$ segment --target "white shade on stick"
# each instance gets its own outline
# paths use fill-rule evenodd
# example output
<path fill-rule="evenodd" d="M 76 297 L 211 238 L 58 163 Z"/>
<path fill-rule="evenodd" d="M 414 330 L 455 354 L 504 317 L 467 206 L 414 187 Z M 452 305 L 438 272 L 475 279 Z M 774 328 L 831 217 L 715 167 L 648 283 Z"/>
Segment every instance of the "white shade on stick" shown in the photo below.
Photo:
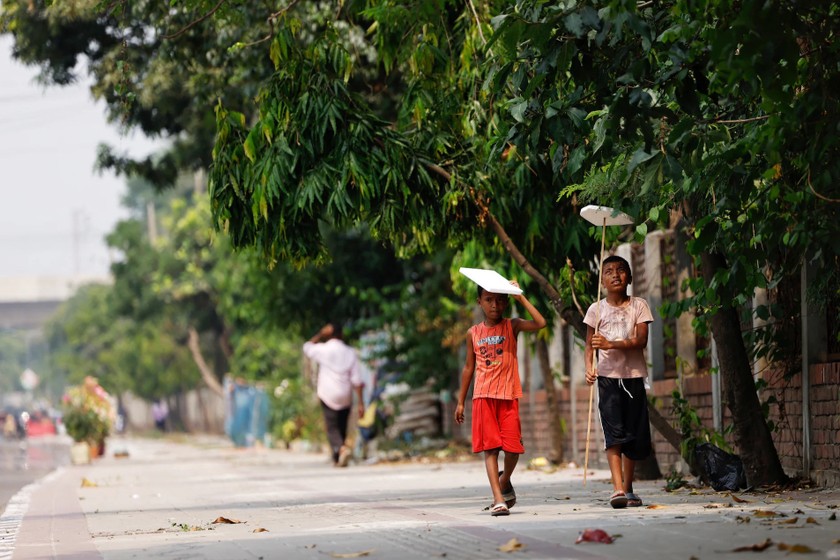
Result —
<path fill-rule="evenodd" d="M 517 295 L 522 294 L 523 290 L 510 284 L 510 281 L 494 270 L 490 269 L 481 269 L 461 267 L 458 271 L 490 293 L 495 293 Z"/>

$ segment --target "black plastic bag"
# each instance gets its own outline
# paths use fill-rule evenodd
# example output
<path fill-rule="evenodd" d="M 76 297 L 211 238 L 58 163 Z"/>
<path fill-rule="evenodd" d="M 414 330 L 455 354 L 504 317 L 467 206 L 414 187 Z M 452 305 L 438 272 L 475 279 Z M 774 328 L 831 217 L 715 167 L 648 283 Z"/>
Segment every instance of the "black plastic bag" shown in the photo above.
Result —
<path fill-rule="evenodd" d="M 747 487 L 745 472 L 742 462 L 738 456 L 727 452 L 709 443 L 703 443 L 695 446 L 695 457 L 696 463 L 701 471 L 701 479 L 706 482 L 716 491 L 726 490 L 731 491 L 736 491 Z"/>

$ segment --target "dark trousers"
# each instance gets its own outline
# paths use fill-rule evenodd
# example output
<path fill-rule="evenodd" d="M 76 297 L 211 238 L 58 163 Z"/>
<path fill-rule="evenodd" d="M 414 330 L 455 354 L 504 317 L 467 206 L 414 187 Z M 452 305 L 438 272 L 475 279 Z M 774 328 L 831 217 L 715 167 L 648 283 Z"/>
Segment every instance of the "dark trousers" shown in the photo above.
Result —
<path fill-rule="evenodd" d="M 333 461 L 334 463 L 338 463 L 340 449 L 344 444 L 347 434 L 347 429 L 350 411 L 350 407 L 343 409 L 335 410 L 329 407 L 321 400 L 322 408 L 326 426 L 327 437 L 331 448 Z"/>

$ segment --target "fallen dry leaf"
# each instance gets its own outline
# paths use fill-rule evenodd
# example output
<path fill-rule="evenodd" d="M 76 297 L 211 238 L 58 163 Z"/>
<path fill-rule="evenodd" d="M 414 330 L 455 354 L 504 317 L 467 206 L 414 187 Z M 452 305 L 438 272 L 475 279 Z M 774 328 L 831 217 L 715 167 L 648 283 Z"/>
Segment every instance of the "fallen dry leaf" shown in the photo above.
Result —
<path fill-rule="evenodd" d="M 512 538 L 506 543 L 497 548 L 499 549 L 497 550 L 508 553 L 523 549 L 525 548 L 525 544 L 522 543 L 515 538 Z"/>
<path fill-rule="evenodd" d="M 828 519 L 831 521 L 835 521 L 837 519 L 836 515 L 837 514 L 833 512 L 829 517 Z"/>
<path fill-rule="evenodd" d="M 710 503 L 703 506 L 706 509 L 715 509 L 731 507 L 729 504 L 719 503 Z"/>
<path fill-rule="evenodd" d="M 593 542 L 607 544 L 611 544 L 614 542 L 614 538 L 604 531 L 600 529 L 586 529 L 580 533 L 575 542 L 576 545 L 582 542 Z"/>
<path fill-rule="evenodd" d="M 737 503 L 751 503 L 751 501 L 743 499 L 729 492 L 729 496 Z"/>
<path fill-rule="evenodd" d="M 798 517 L 794 517 L 786 520 L 780 520 L 779 523 L 782 524 L 796 524 L 798 521 Z"/>
<path fill-rule="evenodd" d="M 654 505 L 650 505 L 646 506 L 646 509 L 664 509 L 668 506 L 657 504 L 652 504 Z"/>
<path fill-rule="evenodd" d="M 746 546 L 740 547 L 733 549 L 733 552 L 744 552 L 746 551 L 759 552 L 763 551 L 772 546 L 773 542 L 768 538 L 765 542 Z"/>
<path fill-rule="evenodd" d="M 260 527 L 255 529 L 251 532 L 255 533 L 268 532 L 269 532 L 267 529 Z"/>
<path fill-rule="evenodd" d="M 786 516 L 782 513 L 778 513 L 773 511 L 767 510 L 754 510 L 753 513 L 755 517 L 778 517 L 776 516 L 782 517 Z"/>
<path fill-rule="evenodd" d="M 811 553 L 818 552 L 814 549 L 813 549 L 806 545 L 797 544 L 793 545 L 789 545 L 785 543 L 779 543 L 777 546 L 779 550 L 782 550 L 793 553 Z"/>
<path fill-rule="evenodd" d="M 816 519 L 815 519 L 812 517 L 808 517 L 805 522 L 810 524 L 814 524 L 819 525 L 819 524 Z"/>
<path fill-rule="evenodd" d="M 748 516 L 737 516 L 735 520 L 739 523 L 749 523 L 752 519 Z"/>
<path fill-rule="evenodd" d="M 97 487 L 98 485 L 94 482 L 86 478 L 83 478 L 81 483 L 81 487 Z"/>
<path fill-rule="evenodd" d="M 365 551 L 356 552 L 350 553 L 333 553 L 330 555 L 334 558 L 357 558 L 369 556 L 374 550 L 367 550 Z"/>
<path fill-rule="evenodd" d="M 242 521 L 235 519 L 231 519 L 224 517 L 220 516 L 215 520 L 211 523 L 218 524 L 238 524 L 243 523 Z"/>

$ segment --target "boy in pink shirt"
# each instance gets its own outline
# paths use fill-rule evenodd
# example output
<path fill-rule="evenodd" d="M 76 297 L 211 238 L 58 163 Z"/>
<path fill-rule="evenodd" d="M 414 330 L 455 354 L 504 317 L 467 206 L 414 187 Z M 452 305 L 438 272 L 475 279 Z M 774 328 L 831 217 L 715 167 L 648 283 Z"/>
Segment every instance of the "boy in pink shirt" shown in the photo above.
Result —
<path fill-rule="evenodd" d="M 644 353 L 648 337 L 648 324 L 654 320 L 645 299 L 629 296 L 626 290 L 633 279 L 630 267 L 626 260 L 617 256 L 611 256 L 603 260 L 601 280 L 606 291 L 606 297 L 590 306 L 584 319 L 588 327 L 585 352 L 586 380 L 588 384 L 598 383 L 600 420 L 603 428 L 607 458 L 614 488 L 609 502 L 614 508 L 639 507 L 643 502 L 633 491 L 635 463 L 646 458 L 651 450 L 651 441 L 645 384 L 647 369 Z M 599 352 L 596 372 L 593 356 L 595 350 Z"/>
<path fill-rule="evenodd" d="M 493 516 L 507 515 L 517 499 L 510 479 L 523 449 L 518 400 L 522 396 L 517 357 L 517 333 L 536 331 L 546 326 L 546 321 L 540 313 L 522 294 L 513 296 L 534 319 L 530 320 L 518 318 L 510 319 L 503 317 L 510 301 L 508 295 L 489 292 L 478 286 L 478 302 L 484 314 L 484 320 L 468 329 L 466 344 L 466 361 L 462 372 L 458 403 L 455 412 L 455 421 L 460 424 L 464 422 L 465 401 L 474 375 L 472 436 L 473 452 L 484 452 L 485 465 L 493 497 L 491 512 Z M 499 471 L 499 453 L 505 451 L 503 471 Z M 514 280 L 511 285 L 519 286 Z"/>

